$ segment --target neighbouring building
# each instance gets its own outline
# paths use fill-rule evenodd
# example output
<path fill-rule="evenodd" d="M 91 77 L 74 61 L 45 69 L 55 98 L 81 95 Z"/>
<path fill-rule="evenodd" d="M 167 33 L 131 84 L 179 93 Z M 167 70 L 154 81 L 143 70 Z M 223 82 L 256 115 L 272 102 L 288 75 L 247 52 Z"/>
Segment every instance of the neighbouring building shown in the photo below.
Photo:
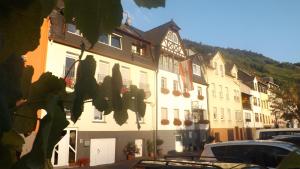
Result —
<path fill-rule="evenodd" d="M 157 136 L 164 141 L 163 145 L 161 147 L 164 153 L 174 150 L 180 152 L 184 150 L 192 150 L 200 148 L 201 132 L 199 128 L 199 123 L 200 117 L 207 111 L 206 96 L 206 87 L 203 82 L 197 81 L 194 84 L 191 78 L 189 82 L 194 86 L 190 90 L 183 81 L 183 79 L 180 75 L 179 70 L 179 65 L 184 62 L 192 68 L 192 64 L 190 59 L 188 59 L 179 32 L 180 29 L 172 19 L 171 21 L 145 32 L 145 37 L 151 41 L 154 48 L 154 55 L 158 62 L 157 79 Z M 204 98 L 197 99 L 199 94 Z M 199 72 L 195 72 L 199 77 Z M 188 73 L 192 73 L 191 69 Z"/>
<path fill-rule="evenodd" d="M 258 100 L 258 106 L 262 107 L 261 108 L 260 120 L 261 124 L 261 128 L 271 128 L 273 124 L 272 125 L 271 117 L 271 113 L 269 109 L 269 103 L 268 93 L 267 91 L 268 87 L 264 80 L 262 78 L 258 77 L 258 91 L 260 95 L 260 100 Z"/>
<path fill-rule="evenodd" d="M 142 128 L 138 131 L 136 118 L 134 112 L 128 110 L 129 117 L 126 123 L 120 126 L 116 123 L 113 117 L 113 113 L 105 115 L 94 108 L 91 103 L 86 103 L 84 107 L 84 111 L 75 125 L 70 120 L 70 124 L 66 129 L 67 133 L 55 147 L 53 152 L 52 163 L 56 166 L 66 166 L 75 162 L 80 159 L 89 159 L 91 166 L 110 163 L 126 159 L 123 149 L 128 142 L 135 142 L 140 150 L 136 156 L 142 156 L 146 154 L 146 140 L 153 140 L 156 106 L 156 69 L 155 58 L 152 57 L 151 43 L 143 37 L 139 30 L 127 24 L 124 24 L 110 34 L 104 34 L 100 36 L 98 41 L 93 48 L 85 50 L 83 58 L 87 55 L 93 55 L 97 63 L 95 78 L 100 84 L 106 75 L 112 75 L 111 69 L 115 64 L 119 64 L 123 79 L 124 88 L 128 88 L 132 84 L 145 90 L 146 98 L 146 112 L 144 118 L 138 119 Z M 42 33 L 50 36 L 44 40 L 42 44 L 43 50 L 34 59 L 37 62 L 31 62 L 29 55 L 26 63 L 42 68 L 36 69 L 36 74 L 41 74 L 46 71 L 50 71 L 55 75 L 59 77 L 65 77 L 68 70 L 71 70 L 66 79 L 67 91 L 72 92 L 76 75 L 77 66 L 71 68 L 71 66 L 78 58 L 80 54 L 80 46 L 83 41 L 88 48 L 89 44 L 82 36 L 79 30 L 72 24 L 65 24 L 61 11 L 57 10 L 50 15 L 51 24 L 45 25 L 46 29 L 42 29 Z M 69 113 L 66 118 L 70 118 Z"/>
<path fill-rule="evenodd" d="M 237 68 L 234 64 L 226 63 L 221 53 L 217 51 L 217 53 L 213 55 L 211 54 L 203 56 L 204 61 L 206 65 L 206 80 L 208 84 L 208 106 L 210 123 L 211 131 L 211 135 L 215 137 L 215 141 L 239 140 L 244 138 L 243 129 L 243 115 L 241 99 L 240 83 L 238 79 L 238 73 Z"/>

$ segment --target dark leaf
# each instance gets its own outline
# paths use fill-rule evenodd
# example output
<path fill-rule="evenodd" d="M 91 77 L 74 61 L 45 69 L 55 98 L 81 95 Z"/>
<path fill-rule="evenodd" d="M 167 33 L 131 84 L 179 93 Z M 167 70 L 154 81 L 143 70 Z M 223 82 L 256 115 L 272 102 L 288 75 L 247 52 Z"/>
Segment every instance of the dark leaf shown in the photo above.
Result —
<path fill-rule="evenodd" d="M 0 13 L 0 63 L 4 61 L 13 54 L 19 55 L 23 55 L 30 51 L 34 50 L 38 46 L 40 37 L 40 28 L 43 22 L 43 18 L 41 16 L 41 7 L 40 0 L 27 0 L 25 1 L 11 1 L 4 3 L 5 7 L 0 7 L 5 9 L 6 14 Z"/>
<path fill-rule="evenodd" d="M 23 98 L 28 98 L 30 86 L 31 85 L 32 77 L 34 72 L 34 68 L 31 66 L 26 66 L 23 72 L 23 74 L 21 82 L 21 87 Z"/>
<path fill-rule="evenodd" d="M 137 98 L 136 96 L 137 100 L 137 110 L 138 114 L 140 117 L 144 117 L 146 109 L 146 105 L 144 101 L 145 95 L 144 91 L 143 89 L 139 89 L 137 93 Z"/>
<path fill-rule="evenodd" d="M 0 137 L 1 139 L 2 132 L 11 130 L 11 119 L 12 121 L 11 114 L 11 109 L 15 107 L 16 103 L 21 97 L 22 96 L 20 88 L 22 72 L 24 67 L 24 63 L 23 59 L 19 56 L 14 55 L 9 57 L 6 61 L 0 64 Z"/>
<path fill-rule="evenodd" d="M 88 55 L 85 59 L 80 61 L 78 67 L 76 79 L 75 90 L 74 95 L 75 93 L 75 96 L 72 111 L 72 116 L 71 118 L 74 123 L 77 121 L 83 111 L 84 101 L 84 100 L 93 98 L 94 100 L 97 96 L 97 83 L 94 77 L 96 68 L 96 62 L 93 57 L 92 55 Z"/>
<path fill-rule="evenodd" d="M 112 79 L 111 83 L 112 89 L 112 105 L 114 110 L 121 111 L 123 107 L 122 103 L 122 99 L 120 93 L 121 93 L 121 89 L 123 85 L 122 82 L 122 78 L 120 70 L 119 64 L 115 64 L 112 70 Z"/>
<path fill-rule="evenodd" d="M 13 129 L 19 133 L 25 134 L 29 134 L 30 133 L 35 129 L 37 122 L 37 112 L 40 107 L 40 105 L 32 103 L 33 104 L 28 103 L 30 104 L 25 104 L 25 105 L 20 107 L 15 113 L 13 119 Z"/>
<path fill-rule="evenodd" d="M 39 81 L 34 82 L 31 87 L 28 99 L 28 102 L 33 102 L 35 103 L 39 101 L 45 101 L 45 98 L 47 98 L 48 94 L 57 94 L 64 93 L 65 91 L 65 84 L 64 80 L 53 75 L 49 72 L 45 72 L 47 73 L 42 74 L 38 80 Z"/>
<path fill-rule="evenodd" d="M 117 111 L 115 109 L 114 114 L 114 118 L 117 124 L 121 126 L 122 125 L 127 121 L 128 117 L 128 115 L 127 110 Z"/>
<path fill-rule="evenodd" d="M 112 87 L 111 85 L 112 81 L 110 76 L 106 76 L 104 79 L 102 84 L 100 85 L 98 85 L 96 94 L 97 94 L 95 99 L 93 99 L 93 104 L 100 112 L 104 111 L 104 114 L 107 115 L 112 112 Z"/>
<path fill-rule="evenodd" d="M 135 3 L 140 7 L 144 7 L 150 9 L 150 8 L 165 7 L 165 0 L 134 0 Z"/>
<path fill-rule="evenodd" d="M 50 95 L 46 99 L 46 103 L 44 108 L 47 112 L 47 115 L 41 120 L 40 127 L 33 145 L 31 152 L 30 152 L 24 156 L 18 161 L 13 169 L 20 169 L 21 166 L 35 169 L 39 169 L 44 168 L 47 163 L 47 159 L 51 159 L 52 151 L 54 147 L 63 136 L 63 130 L 67 127 L 68 123 L 65 113 L 57 95 Z"/>
<path fill-rule="evenodd" d="M 123 11 L 120 0 L 89 0 L 88 2 L 80 0 L 65 0 L 65 9 L 64 11 L 66 22 L 71 23 L 75 21 L 76 27 L 79 29 L 92 45 L 93 45 L 98 41 L 98 37 L 103 33 L 109 33 L 113 31 L 116 27 L 120 26 L 122 19 L 123 15 Z"/>
<path fill-rule="evenodd" d="M 22 145 L 25 143 L 23 137 L 22 137 L 14 131 L 10 130 L 9 132 L 5 132 L 3 135 L 2 140 L 0 140 L 0 166 L 6 168 L 10 168 L 17 160 L 16 152 L 19 152 L 19 154 L 22 150 Z"/>

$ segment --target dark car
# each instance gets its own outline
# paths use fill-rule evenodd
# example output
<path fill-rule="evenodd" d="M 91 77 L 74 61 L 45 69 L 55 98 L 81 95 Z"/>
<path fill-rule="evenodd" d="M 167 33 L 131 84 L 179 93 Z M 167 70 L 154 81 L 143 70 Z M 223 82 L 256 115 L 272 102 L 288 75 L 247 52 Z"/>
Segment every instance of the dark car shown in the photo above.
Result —
<path fill-rule="evenodd" d="M 131 169 L 266 169 L 265 167 L 257 166 L 259 165 L 240 163 L 235 163 L 215 162 L 210 162 L 192 161 L 188 161 L 170 160 L 141 160 Z"/>
<path fill-rule="evenodd" d="M 272 140 L 282 141 L 292 143 L 300 147 L 300 135 L 277 135 L 279 136 L 274 136 Z"/>

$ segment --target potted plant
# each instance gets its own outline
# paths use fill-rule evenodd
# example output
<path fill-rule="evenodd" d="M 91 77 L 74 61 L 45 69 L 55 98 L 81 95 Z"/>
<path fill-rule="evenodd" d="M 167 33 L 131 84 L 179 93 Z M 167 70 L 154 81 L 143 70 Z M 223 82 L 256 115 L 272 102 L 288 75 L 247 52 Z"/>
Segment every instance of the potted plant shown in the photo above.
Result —
<path fill-rule="evenodd" d="M 173 90 L 173 92 L 172 92 L 174 96 L 180 96 L 181 94 L 181 92 L 177 90 Z"/>
<path fill-rule="evenodd" d="M 199 123 L 202 124 L 209 124 L 209 120 L 199 120 Z"/>
<path fill-rule="evenodd" d="M 169 89 L 165 88 L 161 88 L 161 93 L 166 94 L 170 93 L 169 92 Z"/>
<path fill-rule="evenodd" d="M 174 118 L 173 124 L 176 126 L 180 126 L 182 123 L 180 119 L 176 118 Z"/>
<path fill-rule="evenodd" d="M 198 95 L 198 99 L 201 100 L 205 99 L 204 98 L 204 96 L 200 95 Z"/>
<path fill-rule="evenodd" d="M 192 121 L 188 119 L 187 118 L 184 122 L 185 126 L 191 126 L 192 125 Z"/>
<path fill-rule="evenodd" d="M 169 120 L 167 119 L 162 119 L 161 122 L 162 125 L 168 125 L 169 124 Z"/>
<path fill-rule="evenodd" d="M 147 148 L 148 156 L 152 158 L 154 157 L 154 144 L 151 140 L 147 140 L 146 144 Z"/>
<path fill-rule="evenodd" d="M 126 146 L 124 148 L 124 152 L 127 158 L 127 160 L 131 160 L 135 158 L 135 153 L 139 153 L 139 149 L 137 148 L 136 144 L 132 142 L 128 142 Z"/>
<path fill-rule="evenodd" d="M 184 92 L 183 95 L 185 98 L 189 98 L 190 97 L 190 93 L 188 92 Z"/>

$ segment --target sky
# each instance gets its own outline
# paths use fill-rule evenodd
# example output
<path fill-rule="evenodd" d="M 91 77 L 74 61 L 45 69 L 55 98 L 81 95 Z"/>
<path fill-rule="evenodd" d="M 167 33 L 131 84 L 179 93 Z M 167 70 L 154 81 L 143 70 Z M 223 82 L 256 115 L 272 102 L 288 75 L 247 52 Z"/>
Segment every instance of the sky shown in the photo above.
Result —
<path fill-rule="evenodd" d="M 166 0 L 166 7 L 155 8 L 150 10 L 145 8 L 140 8 L 135 4 L 133 0 L 122 0 L 123 9 L 131 18 L 133 26 L 145 31 L 156 27 L 173 19 L 181 29 L 180 32 L 181 38 L 183 38 L 210 45 L 222 47 L 226 47 L 249 50 L 255 52 L 260 53 L 275 60 L 283 62 L 300 62 L 300 0 Z"/>

